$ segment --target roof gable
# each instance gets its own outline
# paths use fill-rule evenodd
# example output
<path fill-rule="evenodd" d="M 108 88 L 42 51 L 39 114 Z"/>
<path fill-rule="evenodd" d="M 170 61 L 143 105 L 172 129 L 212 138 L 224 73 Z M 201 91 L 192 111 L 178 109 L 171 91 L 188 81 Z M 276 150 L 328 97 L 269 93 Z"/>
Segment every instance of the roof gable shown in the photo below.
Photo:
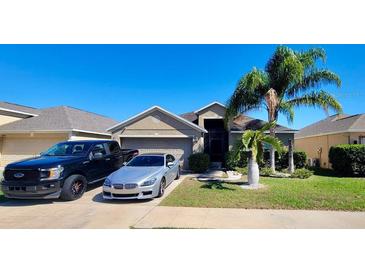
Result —
<path fill-rule="evenodd" d="M 226 106 L 219 102 L 215 101 L 216 102 L 213 102 L 193 112 L 196 114 L 197 114 L 205 110 L 214 106 L 219 106 L 225 109 L 226 109 Z"/>
<path fill-rule="evenodd" d="M 206 130 L 191 122 L 168 111 L 158 106 L 154 106 L 150 108 L 126 120 L 108 129 L 108 131 L 112 132 L 113 133 L 119 130 L 120 129 L 124 128 L 131 124 L 135 123 L 140 120 L 156 111 L 158 111 L 190 127 L 201 132 L 207 132 Z"/>

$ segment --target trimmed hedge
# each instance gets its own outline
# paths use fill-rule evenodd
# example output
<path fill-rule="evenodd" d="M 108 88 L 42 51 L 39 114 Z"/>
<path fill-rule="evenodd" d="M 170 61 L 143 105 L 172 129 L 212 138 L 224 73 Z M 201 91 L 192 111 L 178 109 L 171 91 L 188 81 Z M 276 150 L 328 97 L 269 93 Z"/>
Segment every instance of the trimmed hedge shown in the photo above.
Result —
<path fill-rule="evenodd" d="M 312 176 L 314 172 L 310 170 L 303 168 L 299 168 L 301 169 L 296 169 L 292 175 L 291 173 L 291 178 L 307 179 L 308 178 Z"/>
<path fill-rule="evenodd" d="M 329 155 L 329 161 L 332 165 L 332 169 L 339 175 L 346 176 L 365 176 L 365 145 L 354 144 L 352 145 L 338 145 L 330 148 Z"/>
<path fill-rule="evenodd" d="M 201 173 L 207 171 L 210 165 L 210 158 L 208 154 L 202 153 L 194 153 L 196 154 L 191 154 L 188 159 L 189 163 L 189 169 L 196 173 Z"/>

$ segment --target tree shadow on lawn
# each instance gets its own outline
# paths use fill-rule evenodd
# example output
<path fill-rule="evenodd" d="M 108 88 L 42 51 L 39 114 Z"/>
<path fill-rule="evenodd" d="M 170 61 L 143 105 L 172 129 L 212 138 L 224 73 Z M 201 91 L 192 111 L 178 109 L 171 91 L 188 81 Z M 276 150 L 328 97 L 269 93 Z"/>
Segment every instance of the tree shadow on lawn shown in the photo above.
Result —
<path fill-rule="evenodd" d="M 223 181 L 217 180 L 211 180 L 207 181 L 199 181 L 203 183 L 205 183 L 200 187 L 206 189 L 222 190 L 235 191 L 236 189 L 229 187 L 228 187 L 223 184 L 234 184 L 232 183 L 228 183 Z M 233 183 L 236 185 L 238 185 L 238 183 Z M 241 181 L 240 183 L 242 183 Z"/>
<path fill-rule="evenodd" d="M 332 170 L 331 169 L 317 168 L 312 168 L 311 170 L 313 171 L 313 175 L 321 176 L 332 177 L 339 177 L 337 178 L 341 177 Z"/>

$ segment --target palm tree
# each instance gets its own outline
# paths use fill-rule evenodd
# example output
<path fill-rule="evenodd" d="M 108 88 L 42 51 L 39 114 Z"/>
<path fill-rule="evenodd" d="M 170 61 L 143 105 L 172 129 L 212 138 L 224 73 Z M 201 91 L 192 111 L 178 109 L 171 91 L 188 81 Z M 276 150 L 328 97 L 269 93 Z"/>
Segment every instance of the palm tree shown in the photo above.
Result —
<path fill-rule="evenodd" d="M 268 144 L 275 148 L 276 150 L 281 151 L 282 149 L 282 145 L 279 139 L 266 134 L 264 133 L 272 127 L 275 127 L 275 122 L 265 124 L 260 130 L 249 130 L 245 131 L 240 142 L 237 147 L 235 154 L 239 158 L 243 151 L 248 151 L 248 181 L 249 185 L 253 188 L 258 188 L 259 184 L 259 168 L 258 163 L 262 162 L 263 156 L 263 147 L 264 143 Z"/>
<path fill-rule="evenodd" d="M 265 71 L 255 68 L 241 78 L 233 94 L 229 100 L 227 105 L 226 120 L 227 122 L 239 113 L 243 113 L 252 110 L 265 108 L 267 110 L 269 122 L 276 122 L 279 114 L 285 115 L 289 123 L 292 123 L 294 118 L 294 107 L 303 106 L 319 107 L 323 109 L 327 112 L 330 109 L 338 113 L 343 111 L 339 102 L 328 92 L 319 88 L 323 84 L 334 84 L 339 88 L 341 84 L 341 80 L 335 73 L 327 69 L 319 68 L 317 66 L 318 61 L 326 62 L 326 54 L 324 50 L 319 48 L 315 48 L 304 51 L 296 51 L 284 46 L 279 46 L 266 64 Z M 270 150 L 270 166 L 275 173 L 275 150 L 272 146 Z M 269 129 L 271 137 L 275 137 L 275 125 Z"/>

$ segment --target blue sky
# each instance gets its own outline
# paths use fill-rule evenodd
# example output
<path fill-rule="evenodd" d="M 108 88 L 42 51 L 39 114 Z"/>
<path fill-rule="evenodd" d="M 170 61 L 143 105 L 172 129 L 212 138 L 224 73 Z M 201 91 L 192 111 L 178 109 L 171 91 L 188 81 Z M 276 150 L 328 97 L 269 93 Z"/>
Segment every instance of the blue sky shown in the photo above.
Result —
<path fill-rule="evenodd" d="M 277 45 L 0 45 L 0 100 L 42 108 L 60 105 L 67 105 L 106 115 L 118 120 L 123 120 L 154 105 L 159 105 L 177 114 L 195 110 L 213 101 L 225 103 L 233 91 L 240 77 L 253 67 L 264 68 L 266 62 Z M 343 105 L 345 113 L 353 114 L 365 112 L 364 105 L 365 75 L 365 45 L 291 45 L 296 49 L 304 49 L 315 46 L 324 47 L 328 57 L 325 66 L 339 74 L 343 83 L 340 89 L 330 86 L 324 88 L 333 93 Z M 297 108 L 294 124 L 288 126 L 298 129 L 325 117 L 323 110 L 308 108 Z M 248 114 L 254 117 L 266 119 L 265 111 L 256 111 Z M 279 122 L 284 125 L 288 125 L 284 117 L 280 117 Z"/>

